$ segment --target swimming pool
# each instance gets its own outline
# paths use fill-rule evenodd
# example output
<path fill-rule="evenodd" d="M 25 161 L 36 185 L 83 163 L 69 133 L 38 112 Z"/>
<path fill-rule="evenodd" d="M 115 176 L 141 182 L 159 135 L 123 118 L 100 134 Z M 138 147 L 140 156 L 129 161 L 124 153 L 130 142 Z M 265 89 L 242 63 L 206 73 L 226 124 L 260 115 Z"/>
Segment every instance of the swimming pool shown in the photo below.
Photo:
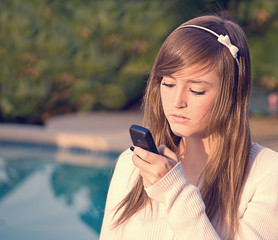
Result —
<path fill-rule="evenodd" d="M 119 153 L 108 153 L 94 152 L 77 149 L 60 149 L 54 146 L 28 144 L 4 142 L 0 142 L 0 233 L 1 239 L 7 239 L 11 240 L 16 239 L 27 240 L 34 239 L 46 240 L 53 239 L 85 239 L 98 239 L 103 216 L 106 196 L 114 165 Z"/>

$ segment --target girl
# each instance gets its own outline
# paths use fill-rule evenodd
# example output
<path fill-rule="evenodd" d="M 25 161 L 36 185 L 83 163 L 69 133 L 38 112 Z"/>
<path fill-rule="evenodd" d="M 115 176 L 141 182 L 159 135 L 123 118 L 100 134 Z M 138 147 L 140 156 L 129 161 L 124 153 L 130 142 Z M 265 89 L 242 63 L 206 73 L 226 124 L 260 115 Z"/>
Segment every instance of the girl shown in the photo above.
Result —
<path fill-rule="evenodd" d="M 148 83 L 144 99 L 144 113 L 145 125 L 152 131 L 160 155 L 149 152 L 138 147 L 132 147 L 121 155 L 117 163 L 109 189 L 100 239 L 108 240 L 125 239 L 155 240 L 186 239 L 278 239 L 278 153 L 251 142 L 248 118 L 248 108 L 251 83 L 251 71 L 249 51 L 245 36 L 241 28 L 231 20 L 216 16 L 204 16 L 190 20 L 174 30 L 164 42 L 155 61 Z"/>

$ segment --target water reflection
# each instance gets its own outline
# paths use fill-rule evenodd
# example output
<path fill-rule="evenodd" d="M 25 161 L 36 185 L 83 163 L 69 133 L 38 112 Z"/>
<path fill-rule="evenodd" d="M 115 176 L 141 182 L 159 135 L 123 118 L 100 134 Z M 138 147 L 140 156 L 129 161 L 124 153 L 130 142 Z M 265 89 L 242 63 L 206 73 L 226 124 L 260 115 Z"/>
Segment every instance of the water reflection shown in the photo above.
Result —
<path fill-rule="evenodd" d="M 30 154 L 24 157 L 21 153 L 27 150 L 25 146 L 23 150 L 4 147 L 0 145 L 0 236 L 4 239 L 97 239 L 100 230 L 108 185 L 112 174 L 113 164 L 118 155 L 117 153 L 112 154 L 90 153 L 71 153 L 70 163 L 67 163 L 64 156 L 62 162 L 57 161 L 57 156 L 59 150 L 39 150 L 30 149 L 26 151 Z M 105 162 L 105 164 L 91 164 L 94 162 Z M 71 160 L 74 155 L 77 159 L 75 163 Z M 77 164 L 79 158 L 82 165 Z M 87 161 L 83 161 L 84 156 Z M 40 155 L 36 155 L 39 151 Z"/>

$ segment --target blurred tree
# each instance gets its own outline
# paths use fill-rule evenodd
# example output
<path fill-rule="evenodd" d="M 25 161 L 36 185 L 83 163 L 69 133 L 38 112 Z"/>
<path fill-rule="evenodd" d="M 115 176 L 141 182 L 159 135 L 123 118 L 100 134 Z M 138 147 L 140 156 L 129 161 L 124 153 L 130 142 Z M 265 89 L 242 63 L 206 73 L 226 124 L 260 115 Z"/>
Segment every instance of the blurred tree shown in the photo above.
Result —
<path fill-rule="evenodd" d="M 173 24 L 175 15 L 170 10 L 174 4 L 170 1 L 104 1 L 40 1 L 32 0 L 25 2 L 18 0 L 3 0 L 0 4 L 0 51 L 1 107 L 0 114 L 2 120 L 28 122 L 42 122 L 53 115 L 76 111 L 87 111 L 97 109 L 122 109 L 130 102 L 140 96 L 145 83 L 144 79 L 150 69 L 160 43 Z M 169 10 L 170 14 L 166 14 Z"/>
<path fill-rule="evenodd" d="M 205 13 L 213 13 L 222 10 L 227 10 L 238 19 L 246 30 L 249 40 L 253 64 L 253 71 L 254 81 L 269 89 L 277 89 L 278 75 L 276 65 L 278 61 L 277 47 L 276 43 L 278 39 L 277 20 L 278 5 L 277 0 L 221 0 L 217 1 L 207 0 L 163 0 L 141 0 L 91 1 L 63 0 L 59 1 L 47 0 L 38 1 L 34 0 L 25 1 L 17 0 L 0 0 L 0 121 L 15 121 L 31 123 L 42 123 L 51 116 L 70 112 L 98 110 L 104 109 L 115 110 L 123 109 L 141 97 L 147 77 L 159 48 L 167 35 L 179 24 L 195 16 Z"/>
<path fill-rule="evenodd" d="M 278 38 L 278 0 L 259 0 L 249 1 L 245 1 L 241 1 L 238 7 L 237 16 L 244 24 L 248 37 L 253 67 L 253 79 L 255 83 L 269 91 L 278 90 L 278 71 L 277 67 L 278 59 L 278 44 L 277 46 Z"/>

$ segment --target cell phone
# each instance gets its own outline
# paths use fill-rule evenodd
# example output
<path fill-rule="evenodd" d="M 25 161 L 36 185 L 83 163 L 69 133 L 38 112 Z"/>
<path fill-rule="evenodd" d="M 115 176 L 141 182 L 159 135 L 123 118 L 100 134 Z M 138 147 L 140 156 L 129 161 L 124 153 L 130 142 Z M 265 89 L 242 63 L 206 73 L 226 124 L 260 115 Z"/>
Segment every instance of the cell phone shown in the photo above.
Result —
<path fill-rule="evenodd" d="M 148 151 L 158 154 L 158 150 L 157 149 L 151 133 L 148 129 L 141 126 L 136 125 L 132 125 L 129 130 L 132 141 L 134 146 L 137 146 L 142 148 Z"/>

